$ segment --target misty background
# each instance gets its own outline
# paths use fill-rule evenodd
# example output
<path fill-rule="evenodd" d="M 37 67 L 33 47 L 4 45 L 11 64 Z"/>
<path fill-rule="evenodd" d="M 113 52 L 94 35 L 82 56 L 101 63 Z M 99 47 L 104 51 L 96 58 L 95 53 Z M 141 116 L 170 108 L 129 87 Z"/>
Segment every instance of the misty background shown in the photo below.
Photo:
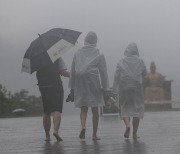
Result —
<path fill-rule="evenodd" d="M 167 80 L 173 80 L 172 85 L 172 98 L 175 99 L 179 97 L 180 87 L 180 71 L 179 67 L 180 47 L 180 22 L 179 18 L 180 10 L 180 1 L 178 0 L 126 0 L 15 0 L 0 0 L 0 84 L 6 87 L 7 90 L 13 93 L 18 92 L 22 89 L 28 90 L 31 95 L 40 96 L 35 75 L 35 73 L 31 75 L 21 71 L 23 56 L 32 41 L 38 37 L 38 33 L 41 34 L 53 28 L 65 28 L 80 31 L 82 32 L 78 40 L 77 46 L 63 55 L 63 58 L 69 70 L 70 70 L 73 55 L 77 48 L 83 46 L 84 38 L 89 31 L 92 30 L 96 32 L 98 36 L 98 47 L 104 54 L 107 62 L 110 85 L 112 86 L 114 74 L 117 63 L 123 56 L 125 49 L 130 42 L 135 42 L 137 43 L 140 55 L 144 61 L 149 73 L 149 68 L 151 61 L 155 61 L 158 72 L 165 76 Z M 68 79 L 62 77 L 66 98 L 69 92 L 68 85 Z"/>

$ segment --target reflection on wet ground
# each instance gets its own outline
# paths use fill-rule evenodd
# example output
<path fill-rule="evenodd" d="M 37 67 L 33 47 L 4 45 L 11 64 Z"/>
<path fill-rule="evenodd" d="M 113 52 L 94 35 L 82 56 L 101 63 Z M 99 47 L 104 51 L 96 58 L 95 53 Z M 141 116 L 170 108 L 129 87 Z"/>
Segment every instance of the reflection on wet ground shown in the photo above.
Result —
<path fill-rule="evenodd" d="M 112 154 L 122 152 L 122 154 L 146 154 L 146 150 L 145 143 L 143 142 L 136 141 L 124 140 L 122 145 L 120 145 L 118 146 L 122 148 L 114 148 L 107 148 L 107 146 L 102 145 L 99 141 L 97 142 L 92 142 L 90 145 L 87 141 L 83 140 L 85 141 L 77 141 L 79 145 L 75 148 L 69 147 L 67 149 L 63 143 L 56 143 L 58 142 L 53 143 L 53 144 L 49 142 L 45 143 L 43 149 L 40 153 L 49 154 L 57 154 L 72 153 L 76 153 L 88 154 L 90 153 L 95 154 L 114 153 Z M 73 149 L 75 150 L 71 150 L 71 148 Z"/>
<path fill-rule="evenodd" d="M 180 136 L 179 138 L 180 130 L 180 111 L 167 111 L 165 112 L 146 112 L 144 118 L 140 123 L 139 132 L 140 139 L 136 140 L 132 140 L 132 131 L 129 140 L 123 138 L 123 134 L 125 129 L 124 125 L 119 116 L 112 116 L 100 117 L 100 121 L 99 125 L 98 134 L 101 140 L 96 142 L 92 140 L 92 134 L 91 115 L 88 115 L 87 124 L 86 139 L 82 140 L 78 138 L 80 127 L 79 115 L 75 116 L 62 116 L 62 122 L 60 132 L 61 137 L 63 138 L 63 142 L 56 142 L 52 135 L 51 138 L 51 142 L 44 142 L 44 132 L 42 124 L 42 117 L 20 118 L 8 118 L 0 119 L 0 154 L 15 154 L 13 153 L 22 154 L 74 154 L 120 154 L 161 154 L 159 153 L 168 154 L 179 154 L 180 146 Z"/>
<path fill-rule="evenodd" d="M 52 144 L 53 143 L 47 142 L 44 144 L 43 151 L 42 149 L 41 153 L 48 154 L 48 153 L 51 154 L 52 153 L 53 154 L 60 153 L 64 154 L 65 152 L 63 149 L 63 145 L 59 143 L 56 142 Z"/>
<path fill-rule="evenodd" d="M 123 154 L 134 154 L 132 153 L 139 154 L 146 154 L 146 147 L 144 142 L 141 142 L 137 140 L 135 140 L 132 142 L 129 140 L 125 140 L 122 147 L 123 147 Z"/>

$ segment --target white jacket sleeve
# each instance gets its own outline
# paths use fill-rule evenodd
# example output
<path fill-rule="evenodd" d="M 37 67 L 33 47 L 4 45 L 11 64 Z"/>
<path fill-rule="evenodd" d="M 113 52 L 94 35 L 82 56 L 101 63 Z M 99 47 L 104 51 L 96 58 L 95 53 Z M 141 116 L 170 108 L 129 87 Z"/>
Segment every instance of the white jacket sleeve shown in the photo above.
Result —
<path fill-rule="evenodd" d="M 72 89 L 74 89 L 75 85 L 75 55 L 74 55 L 71 67 L 70 76 L 69 83 L 68 87 Z"/>
<path fill-rule="evenodd" d="M 120 82 L 120 69 L 121 71 L 119 64 L 119 62 L 116 67 L 116 70 L 114 75 L 113 88 L 113 92 L 117 94 L 118 94 L 119 90 Z"/>
<path fill-rule="evenodd" d="M 99 63 L 98 67 L 100 75 L 101 83 L 103 90 L 108 90 L 109 88 L 109 80 L 107 72 L 107 67 L 105 58 L 103 54 L 100 55 Z"/>

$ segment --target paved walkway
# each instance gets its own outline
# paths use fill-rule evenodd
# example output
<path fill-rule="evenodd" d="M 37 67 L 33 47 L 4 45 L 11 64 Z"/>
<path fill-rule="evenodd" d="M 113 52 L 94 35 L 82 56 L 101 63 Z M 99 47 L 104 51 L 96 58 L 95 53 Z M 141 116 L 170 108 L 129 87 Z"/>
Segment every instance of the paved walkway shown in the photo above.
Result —
<path fill-rule="evenodd" d="M 125 140 L 123 137 L 124 130 L 125 128 L 123 123 L 118 116 L 100 117 L 99 132 L 99 137 L 101 137 L 101 140 L 96 142 L 92 141 L 92 133 L 91 118 L 91 114 L 88 115 L 87 124 L 87 132 L 85 140 L 80 140 L 78 137 L 80 129 L 80 123 L 78 115 L 74 116 L 66 116 L 62 117 L 61 134 L 62 139 L 63 137 L 63 142 L 57 143 L 53 137 L 52 138 L 51 142 L 47 143 L 44 140 L 44 133 L 42 123 L 42 117 L 24 118 L 20 118 L 0 119 L 0 154 L 15 154 L 13 153 L 22 154 L 180 154 L 180 111 L 167 111 L 165 112 L 145 112 L 144 119 L 141 121 L 138 133 L 139 133 L 140 139 L 136 141 L 132 141 L 132 135 L 129 140 Z"/>

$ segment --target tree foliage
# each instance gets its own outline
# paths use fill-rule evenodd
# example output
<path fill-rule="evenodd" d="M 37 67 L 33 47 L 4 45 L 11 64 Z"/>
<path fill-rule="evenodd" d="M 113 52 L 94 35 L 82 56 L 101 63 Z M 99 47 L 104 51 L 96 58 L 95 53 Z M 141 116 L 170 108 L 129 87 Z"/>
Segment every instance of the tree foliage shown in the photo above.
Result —
<path fill-rule="evenodd" d="M 23 89 L 21 91 L 14 94 L 11 94 L 11 92 L 7 91 L 5 87 L 0 84 L 0 117 L 6 117 L 17 116 L 11 112 L 14 111 L 12 110 L 19 108 L 21 108 L 25 110 L 25 115 L 28 116 L 34 116 L 41 115 L 42 113 L 42 102 L 40 97 L 33 96 L 29 95 L 29 93 L 27 90 Z"/>

